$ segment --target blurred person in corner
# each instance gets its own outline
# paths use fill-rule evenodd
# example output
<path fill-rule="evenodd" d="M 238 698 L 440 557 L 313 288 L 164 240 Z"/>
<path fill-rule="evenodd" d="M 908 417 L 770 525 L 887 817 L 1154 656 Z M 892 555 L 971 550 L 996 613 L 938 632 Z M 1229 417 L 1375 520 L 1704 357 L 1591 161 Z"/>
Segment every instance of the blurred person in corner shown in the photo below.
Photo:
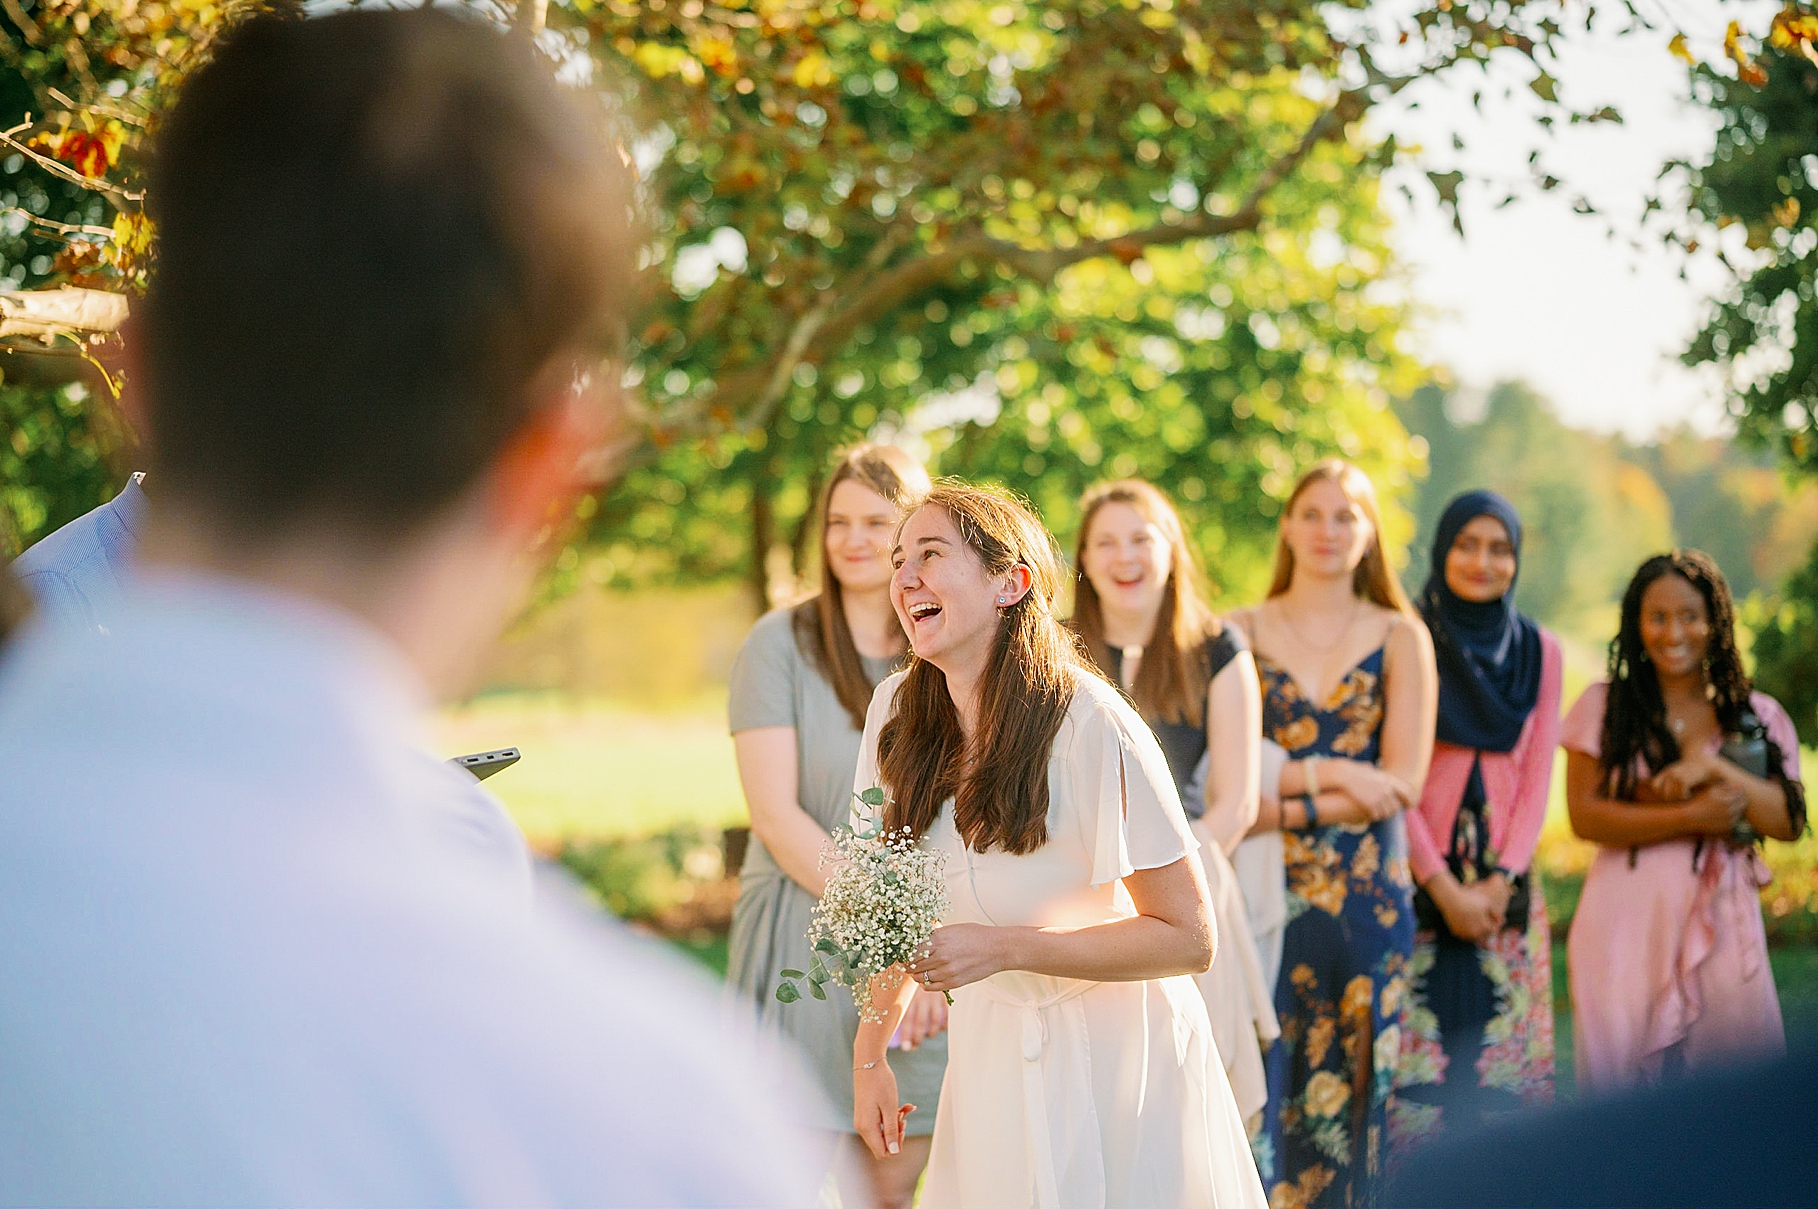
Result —
<path fill-rule="evenodd" d="M 1709 1070 L 1658 1086 L 1632 1086 L 1615 1095 L 1587 1095 L 1548 1110 L 1503 1117 L 1491 1124 L 1445 1136 L 1396 1167 L 1378 1203 L 1396 1209 L 1447 1209 L 1467 1205 L 1483 1209 L 1788 1209 L 1818 1207 L 1818 1147 L 1796 1142 L 1797 1131 L 1818 1113 L 1818 1048 L 1772 1060 Z"/>
<path fill-rule="evenodd" d="M 473 20 L 430 11 L 345 12 L 308 21 L 255 17 L 225 37 L 161 126 L 150 193 L 161 261 L 129 347 L 153 439 L 142 552 L 103 643 L 71 627 L 28 623 L 0 666 L 0 1051 L 0 1204 L 778 1205 L 811 1203 L 819 1183 L 807 1135 L 776 1104 L 796 1075 L 732 1043 L 712 996 L 642 943 L 554 902 L 529 913 L 453 845 L 438 818 L 457 789 L 421 751 L 423 715 L 435 697 L 459 693 L 531 583 L 551 520 L 568 514 L 613 418 L 601 353 L 625 321 L 633 251 L 628 181 L 596 114 L 561 87 L 530 45 Z"/>
<path fill-rule="evenodd" d="M 38 540 L 12 562 L 10 570 L 45 623 L 105 639 L 126 599 L 126 589 L 143 541 L 147 502 L 144 472 L 133 472 L 115 497 Z M 526 902 L 533 888 L 532 858 L 524 834 L 501 801 L 469 774 L 450 766 L 439 773 L 449 790 L 439 817 L 450 835 L 480 868 L 507 881 Z M 128 426 L 137 434 L 150 433 L 137 384 L 130 382 L 118 400 Z M 439 766 L 446 762 L 425 746 L 420 751 L 426 762 Z"/>
<path fill-rule="evenodd" d="M 47 616 L 105 635 L 122 601 L 124 585 L 141 541 L 146 508 L 143 472 L 134 472 L 118 495 L 37 541 L 14 560 L 10 570 Z"/>

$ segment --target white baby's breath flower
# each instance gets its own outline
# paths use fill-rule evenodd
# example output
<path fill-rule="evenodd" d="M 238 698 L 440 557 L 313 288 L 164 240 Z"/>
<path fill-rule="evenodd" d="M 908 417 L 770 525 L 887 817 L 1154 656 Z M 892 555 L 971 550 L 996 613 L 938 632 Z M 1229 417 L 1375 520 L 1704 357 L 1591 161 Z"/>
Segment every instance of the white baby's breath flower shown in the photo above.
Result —
<path fill-rule="evenodd" d="M 907 828 L 887 832 L 877 816 L 862 818 L 855 827 L 837 827 L 821 855 L 820 866 L 834 868 L 813 914 L 808 938 L 814 950 L 810 971 L 783 970 L 776 998 L 787 1003 L 801 998 L 795 979 L 806 979 L 810 995 L 825 999 L 824 983 L 831 981 L 850 988 L 863 1020 L 880 1023 L 888 1014 L 870 996 L 871 978 L 915 958 L 948 911 L 943 855 L 920 845 Z M 855 796 L 873 810 L 884 805 L 883 790 L 875 788 Z"/>

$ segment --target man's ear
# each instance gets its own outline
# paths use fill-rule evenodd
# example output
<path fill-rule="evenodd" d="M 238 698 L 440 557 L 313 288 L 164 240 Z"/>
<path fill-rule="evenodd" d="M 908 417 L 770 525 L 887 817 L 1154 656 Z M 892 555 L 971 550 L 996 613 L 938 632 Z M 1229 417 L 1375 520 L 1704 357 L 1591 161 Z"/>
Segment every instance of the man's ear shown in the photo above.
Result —
<path fill-rule="evenodd" d="M 1032 576 L 1028 566 L 1018 563 L 1006 574 L 1000 584 L 998 596 L 1004 607 L 1010 607 L 1020 602 L 1029 591 L 1032 585 Z"/>
<path fill-rule="evenodd" d="M 606 438 L 611 423 L 598 393 L 577 389 L 572 379 L 553 383 L 540 390 L 539 404 L 521 428 L 512 436 L 497 459 L 491 475 L 490 510 L 496 524 L 508 534 L 531 546 L 571 519 L 576 498 L 599 482 L 594 456 Z"/>

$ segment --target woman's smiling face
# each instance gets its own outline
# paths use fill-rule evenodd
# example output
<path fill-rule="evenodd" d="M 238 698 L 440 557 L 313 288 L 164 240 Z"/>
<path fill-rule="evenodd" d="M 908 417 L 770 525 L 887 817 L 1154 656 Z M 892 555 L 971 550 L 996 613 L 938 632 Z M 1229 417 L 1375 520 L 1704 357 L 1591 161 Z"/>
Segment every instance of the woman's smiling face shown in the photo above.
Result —
<path fill-rule="evenodd" d="M 1120 611 L 1137 614 L 1155 614 L 1160 608 L 1171 568 L 1172 552 L 1166 533 L 1132 505 L 1118 500 L 1101 505 L 1093 514 L 1085 543 L 1082 570 L 1102 603 Z"/>
<path fill-rule="evenodd" d="M 1640 637 L 1645 652 L 1659 674 L 1670 676 L 1686 676 L 1701 669 L 1710 646 L 1711 622 L 1704 596 L 1691 582 L 1679 574 L 1664 574 L 1647 586 L 1640 600 Z"/>
<path fill-rule="evenodd" d="M 1445 584 L 1457 597 L 1468 602 L 1485 603 L 1502 599 L 1512 587 L 1517 572 L 1518 562 L 1508 531 L 1502 521 L 1491 515 L 1479 515 L 1468 522 L 1459 532 L 1446 556 L 1444 567 Z"/>
<path fill-rule="evenodd" d="M 1323 578 L 1351 575 L 1367 554 L 1376 535 L 1367 517 L 1336 480 L 1324 477 L 1306 485 L 1280 523 L 1282 536 L 1293 556 L 1295 568 Z"/>
<path fill-rule="evenodd" d="M 829 498 L 825 523 L 825 564 L 844 589 L 854 592 L 873 591 L 884 588 L 890 581 L 892 570 L 889 559 L 892 531 L 898 519 L 898 510 L 889 500 L 855 479 L 846 479 L 835 487 Z"/>
<path fill-rule="evenodd" d="M 945 670 L 986 659 L 1000 623 L 999 600 L 1008 590 L 1003 577 L 990 576 L 978 554 L 962 538 L 950 514 L 939 506 L 923 506 L 911 514 L 901 526 L 891 558 L 895 569 L 891 584 L 892 601 L 915 655 Z"/>

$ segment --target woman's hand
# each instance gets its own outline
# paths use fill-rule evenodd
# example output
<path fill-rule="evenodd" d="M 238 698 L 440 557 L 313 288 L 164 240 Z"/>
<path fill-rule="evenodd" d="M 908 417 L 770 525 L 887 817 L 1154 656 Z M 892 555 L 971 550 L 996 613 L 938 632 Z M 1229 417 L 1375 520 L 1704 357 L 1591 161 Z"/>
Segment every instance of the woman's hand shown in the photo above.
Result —
<path fill-rule="evenodd" d="M 1726 780 L 1720 780 L 1698 792 L 1683 805 L 1688 812 L 1687 831 L 1692 834 L 1727 838 L 1743 816 L 1748 804 L 1747 794 L 1741 787 L 1733 785 Z"/>
<path fill-rule="evenodd" d="M 934 930 L 922 956 L 910 965 L 912 976 L 923 990 L 947 992 L 983 979 L 1010 967 L 1004 951 L 1004 930 L 986 925 L 964 923 L 944 926 Z"/>
<path fill-rule="evenodd" d="M 1428 892 L 1441 912 L 1448 930 L 1458 939 L 1482 945 L 1501 927 L 1502 917 L 1476 888 L 1462 885 L 1448 873 L 1432 879 L 1427 886 Z"/>
<path fill-rule="evenodd" d="M 1652 777 L 1648 783 L 1655 800 L 1663 802 L 1677 802 L 1689 799 L 1700 788 L 1713 782 L 1729 782 L 1728 762 L 1705 753 L 1696 753 L 1681 759 Z"/>
<path fill-rule="evenodd" d="M 916 1109 L 916 1105 L 899 1103 L 897 1083 L 887 1060 L 879 1059 L 875 1067 L 854 1069 L 854 1127 L 875 1158 L 881 1159 L 900 1152 L 905 1117 Z"/>
<path fill-rule="evenodd" d="M 1315 802 L 1318 825 L 1367 825 L 1376 820 L 1369 812 L 1346 792 L 1334 790 L 1321 793 Z"/>
<path fill-rule="evenodd" d="M 1321 759 L 1320 771 L 1327 776 L 1337 774 L 1332 783 L 1332 787 L 1343 791 L 1361 806 L 1372 821 L 1378 821 L 1392 817 L 1414 804 L 1414 796 L 1407 782 L 1395 775 L 1367 762 L 1345 759 Z"/>
<path fill-rule="evenodd" d="M 944 993 L 920 989 L 913 997 L 898 1028 L 898 1036 L 902 1050 L 912 1051 L 925 1041 L 945 1030 L 948 1024 L 948 1004 Z"/>
<path fill-rule="evenodd" d="M 1513 892 L 1513 888 L 1509 880 L 1498 870 L 1476 884 L 1477 891 L 1485 903 L 1497 918 L 1499 930 L 1506 923 L 1508 908 Z"/>

